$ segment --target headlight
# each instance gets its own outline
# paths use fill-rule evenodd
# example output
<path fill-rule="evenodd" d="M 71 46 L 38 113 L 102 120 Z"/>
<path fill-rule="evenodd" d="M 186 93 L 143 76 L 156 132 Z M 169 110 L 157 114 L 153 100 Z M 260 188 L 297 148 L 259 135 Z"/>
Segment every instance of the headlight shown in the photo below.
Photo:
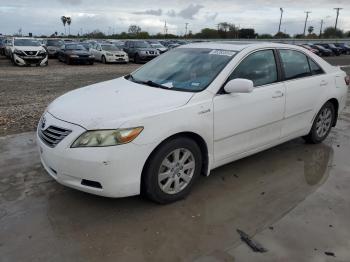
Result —
<path fill-rule="evenodd" d="M 94 55 L 89 55 L 89 58 L 94 58 Z"/>
<path fill-rule="evenodd" d="M 129 143 L 135 139 L 142 131 L 144 127 L 136 127 L 134 128 L 123 129 L 109 130 L 104 130 L 88 131 L 84 133 L 72 144 L 71 148 L 84 147 L 102 147 L 111 146 Z"/>
<path fill-rule="evenodd" d="M 46 51 L 45 50 L 41 50 L 40 49 L 39 54 L 46 54 Z"/>
<path fill-rule="evenodd" d="M 14 52 L 14 54 L 21 55 L 23 55 L 23 52 L 21 50 L 15 49 Z"/>
<path fill-rule="evenodd" d="M 145 51 L 140 51 L 140 54 L 145 55 L 148 53 Z"/>
<path fill-rule="evenodd" d="M 72 58 L 78 58 L 80 56 L 76 55 L 73 54 L 69 56 Z"/>
<path fill-rule="evenodd" d="M 107 56 L 113 56 L 113 54 L 111 53 L 106 53 Z"/>

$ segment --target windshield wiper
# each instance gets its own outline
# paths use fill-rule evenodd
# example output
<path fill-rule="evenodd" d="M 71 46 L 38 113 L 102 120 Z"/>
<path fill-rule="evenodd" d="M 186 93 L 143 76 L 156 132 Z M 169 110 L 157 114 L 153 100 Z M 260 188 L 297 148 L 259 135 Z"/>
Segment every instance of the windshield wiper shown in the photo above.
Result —
<path fill-rule="evenodd" d="M 169 87 L 159 84 L 150 80 L 144 81 L 137 80 L 130 74 L 128 75 L 126 75 L 126 77 L 127 79 L 132 81 L 136 83 L 142 84 L 154 87 L 166 89 L 169 89 Z"/>
<path fill-rule="evenodd" d="M 161 84 L 159 84 L 150 80 L 147 81 L 144 81 L 139 83 L 145 84 L 150 86 L 155 87 L 166 89 L 168 89 L 170 88 Z"/>

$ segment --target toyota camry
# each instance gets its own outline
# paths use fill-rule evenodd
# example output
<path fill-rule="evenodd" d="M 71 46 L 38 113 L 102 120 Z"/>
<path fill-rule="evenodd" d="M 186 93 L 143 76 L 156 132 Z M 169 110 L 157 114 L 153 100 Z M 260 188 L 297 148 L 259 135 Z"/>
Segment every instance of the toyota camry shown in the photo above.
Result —
<path fill-rule="evenodd" d="M 307 143 L 321 143 L 337 123 L 338 114 L 345 106 L 349 77 L 338 67 L 332 66 L 321 58 L 304 48 L 292 45 L 268 43 L 229 43 L 200 43 L 184 45 L 165 53 L 126 76 L 74 90 L 58 98 L 47 107 L 38 125 L 37 136 L 42 164 L 48 173 L 61 184 L 93 194 L 110 197 L 122 197 L 141 194 L 158 203 L 169 203 L 183 198 L 188 195 L 200 174 L 209 175 L 211 170 L 223 165 L 298 137 L 303 137 Z"/>

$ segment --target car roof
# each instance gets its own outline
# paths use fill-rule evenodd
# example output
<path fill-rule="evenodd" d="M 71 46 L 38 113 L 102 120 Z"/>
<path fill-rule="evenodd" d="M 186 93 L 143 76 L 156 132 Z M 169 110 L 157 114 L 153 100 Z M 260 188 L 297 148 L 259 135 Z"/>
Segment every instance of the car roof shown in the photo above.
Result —
<path fill-rule="evenodd" d="M 253 42 L 231 41 L 219 41 L 217 42 L 206 42 L 192 43 L 181 46 L 177 48 L 201 48 L 218 49 L 234 51 L 240 51 L 244 49 L 249 47 L 258 48 L 267 48 L 269 47 L 274 48 L 278 48 L 278 47 L 282 48 L 289 47 L 294 49 L 295 45 L 290 45 L 281 43 L 261 42 Z"/>

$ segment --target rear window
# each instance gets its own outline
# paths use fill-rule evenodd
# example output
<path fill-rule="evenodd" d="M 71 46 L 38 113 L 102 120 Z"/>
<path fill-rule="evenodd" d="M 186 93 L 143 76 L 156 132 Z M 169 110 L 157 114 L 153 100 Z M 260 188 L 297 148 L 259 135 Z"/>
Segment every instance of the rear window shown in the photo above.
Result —
<path fill-rule="evenodd" d="M 309 65 L 307 56 L 300 52 L 293 50 L 279 50 L 280 55 L 282 64 L 282 68 L 283 68 L 286 80 L 294 79 L 309 76 L 311 75 L 311 73 Z"/>

